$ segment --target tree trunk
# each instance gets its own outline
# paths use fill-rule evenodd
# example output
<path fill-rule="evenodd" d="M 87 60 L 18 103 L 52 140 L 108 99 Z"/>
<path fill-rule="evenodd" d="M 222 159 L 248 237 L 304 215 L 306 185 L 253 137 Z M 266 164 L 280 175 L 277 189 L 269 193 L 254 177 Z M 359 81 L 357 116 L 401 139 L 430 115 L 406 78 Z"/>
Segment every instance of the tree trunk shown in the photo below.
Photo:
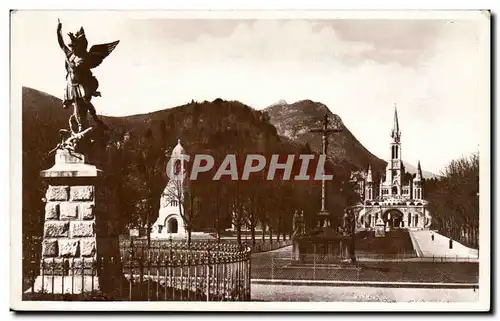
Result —
<path fill-rule="evenodd" d="M 151 246 L 151 237 L 150 232 L 151 228 L 151 224 L 148 218 L 148 223 L 146 225 L 147 231 L 146 229 L 147 239 L 147 248 L 149 249 Z"/>
<path fill-rule="evenodd" d="M 187 242 L 189 247 L 191 244 L 191 232 L 192 234 L 191 229 L 190 227 L 187 231 L 188 235 Z"/>
<path fill-rule="evenodd" d="M 278 218 L 278 224 L 276 232 L 277 238 L 278 243 L 280 241 L 280 237 L 282 228 L 282 217 L 281 214 Z"/>
<path fill-rule="evenodd" d="M 263 223 L 262 226 L 262 243 L 266 242 L 265 241 L 265 237 L 266 227 Z"/>
<path fill-rule="evenodd" d="M 241 224 L 237 224 L 237 242 L 240 247 L 242 245 L 241 238 Z"/>
<path fill-rule="evenodd" d="M 255 234 L 255 224 L 252 224 L 251 229 L 251 234 L 252 244 L 254 247 L 256 243 Z"/>
<path fill-rule="evenodd" d="M 351 261 L 352 263 L 356 263 L 356 258 L 355 251 L 356 253 L 355 244 L 356 237 L 355 228 L 355 219 L 356 218 L 352 217 L 351 226 L 351 250 Z"/>

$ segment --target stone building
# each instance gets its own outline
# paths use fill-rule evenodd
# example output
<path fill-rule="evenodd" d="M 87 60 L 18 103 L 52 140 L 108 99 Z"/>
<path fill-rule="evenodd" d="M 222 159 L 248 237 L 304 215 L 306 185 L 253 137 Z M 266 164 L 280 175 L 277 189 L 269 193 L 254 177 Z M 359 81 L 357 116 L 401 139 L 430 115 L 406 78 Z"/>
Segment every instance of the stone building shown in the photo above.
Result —
<path fill-rule="evenodd" d="M 397 110 L 395 107 L 393 128 L 391 133 L 390 152 L 391 157 L 386 166 L 385 175 L 381 175 L 379 182 L 374 181 L 371 164 L 366 172 L 353 173 L 351 179 L 356 183 L 355 187 L 361 198 L 361 203 L 356 206 L 357 217 L 356 230 L 374 230 L 377 219 L 381 218 L 388 229 L 394 228 L 415 229 L 428 229 L 431 223 L 431 216 L 427 208 L 427 202 L 424 197 L 422 170 L 419 161 L 416 176 L 406 175 L 402 159 L 401 146 L 401 135 L 398 118 Z"/>
<path fill-rule="evenodd" d="M 151 238 L 167 238 L 188 235 L 184 225 L 184 221 L 181 215 L 179 202 L 181 202 L 184 196 L 185 184 L 184 180 L 169 179 L 168 183 L 163 192 L 160 199 L 160 206 L 159 215 L 152 227 Z M 181 160 L 183 155 L 187 155 L 179 140 L 172 152 L 171 157 L 175 168 L 178 172 L 175 174 L 185 173 L 184 162 Z"/>

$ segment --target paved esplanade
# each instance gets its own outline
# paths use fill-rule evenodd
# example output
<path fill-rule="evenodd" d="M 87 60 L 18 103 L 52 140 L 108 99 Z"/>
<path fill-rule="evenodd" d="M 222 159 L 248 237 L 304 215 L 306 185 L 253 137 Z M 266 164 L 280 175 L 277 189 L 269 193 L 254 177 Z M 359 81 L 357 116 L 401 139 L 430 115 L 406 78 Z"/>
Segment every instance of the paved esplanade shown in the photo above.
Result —
<path fill-rule="evenodd" d="M 418 246 L 417 252 L 420 257 L 440 257 L 464 259 L 478 259 L 478 250 L 476 249 L 469 248 L 455 241 L 453 241 L 452 249 L 449 248 L 449 238 L 435 232 L 426 230 L 420 230 L 418 231 L 410 231 L 411 236 Z M 432 233 L 434 236 L 434 240 L 432 240 Z"/>
<path fill-rule="evenodd" d="M 392 288 L 368 287 L 357 286 L 329 287 L 273 285 L 252 284 L 252 300 L 261 301 L 290 301 L 313 302 L 473 302 L 478 300 L 479 296 L 479 290 L 462 288 L 456 289 L 445 288 L 441 289 L 411 288 L 400 288 L 396 287 Z"/>

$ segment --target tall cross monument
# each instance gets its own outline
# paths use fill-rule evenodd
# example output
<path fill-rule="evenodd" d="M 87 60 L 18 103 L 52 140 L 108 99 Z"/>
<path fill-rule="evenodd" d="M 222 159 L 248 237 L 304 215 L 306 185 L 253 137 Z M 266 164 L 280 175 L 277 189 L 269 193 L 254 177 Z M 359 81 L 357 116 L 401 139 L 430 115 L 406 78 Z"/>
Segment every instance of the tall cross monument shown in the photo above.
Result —
<path fill-rule="evenodd" d="M 321 201 L 321 209 L 319 213 L 319 224 L 320 226 L 324 220 L 327 226 L 331 225 L 328 219 L 329 213 L 326 209 L 326 181 L 324 177 L 325 171 L 325 167 L 327 156 L 328 140 L 328 136 L 334 133 L 341 132 L 342 130 L 338 128 L 329 128 L 329 124 L 330 122 L 328 118 L 328 114 L 326 112 L 323 119 L 323 127 L 310 130 L 311 133 L 322 133 L 322 153 L 325 158 L 325 162 L 323 165 L 322 190 Z"/>

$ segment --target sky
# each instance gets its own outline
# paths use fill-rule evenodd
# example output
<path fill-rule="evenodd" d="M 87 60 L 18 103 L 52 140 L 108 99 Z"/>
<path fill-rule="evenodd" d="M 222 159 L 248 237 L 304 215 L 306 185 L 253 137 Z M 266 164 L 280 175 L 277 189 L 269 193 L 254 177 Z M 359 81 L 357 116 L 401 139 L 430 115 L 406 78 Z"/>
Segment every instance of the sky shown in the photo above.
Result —
<path fill-rule="evenodd" d="M 280 100 L 290 103 L 304 99 L 321 102 L 341 117 L 344 123 L 365 147 L 378 157 L 387 159 L 395 104 L 397 105 L 402 136 L 402 156 L 405 161 L 415 164 L 420 160 L 423 169 L 437 174 L 453 159 L 477 151 L 489 128 L 489 20 L 479 13 L 459 15 L 397 16 L 362 16 L 358 14 L 330 17 L 318 15 L 273 15 L 158 14 L 118 11 L 111 12 L 89 11 L 17 11 L 11 17 L 11 82 L 13 87 L 28 86 L 62 98 L 65 78 L 64 56 L 57 43 L 56 30 L 58 17 L 63 24 L 63 34 L 76 31 L 83 26 L 90 45 L 120 40 L 119 46 L 93 72 L 99 81 L 102 97 L 92 100 L 99 114 L 114 116 L 144 113 L 185 104 L 193 99 L 199 101 L 217 99 L 238 100 L 256 109 L 262 109 Z"/>

